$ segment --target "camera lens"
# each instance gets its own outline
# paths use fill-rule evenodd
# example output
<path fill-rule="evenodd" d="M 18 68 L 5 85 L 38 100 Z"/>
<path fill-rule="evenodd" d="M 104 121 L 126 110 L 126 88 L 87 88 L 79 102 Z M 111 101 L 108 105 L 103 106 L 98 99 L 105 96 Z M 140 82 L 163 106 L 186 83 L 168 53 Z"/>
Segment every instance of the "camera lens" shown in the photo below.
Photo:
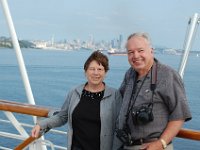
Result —
<path fill-rule="evenodd" d="M 133 109 L 132 113 L 132 117 L 133 123 L 137 125 L 137 124 L 140 125 L 138 124 L 142 125 L 146 124 L 152 121 L 153 119 L 152 107 L 149 106 L 151 105 L 143 105 L 137 108 Z"/>
<path fill-rule="evenodd" d="M 139 125 L 140 124 L 145 124 L 149 122 L 149 114 L 146 112 L 140 112 L 138 115 L 137 120 Z"/>

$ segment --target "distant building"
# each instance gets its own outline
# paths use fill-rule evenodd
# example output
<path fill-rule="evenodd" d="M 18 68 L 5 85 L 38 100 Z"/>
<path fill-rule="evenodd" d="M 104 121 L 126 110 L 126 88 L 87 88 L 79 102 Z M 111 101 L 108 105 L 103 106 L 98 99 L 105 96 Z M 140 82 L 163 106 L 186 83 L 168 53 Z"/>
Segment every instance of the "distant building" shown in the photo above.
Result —
<path fill-rule="evenodd" d="M 47 42 L 45 41 L 33 41 L 34 45 L 35 43 L 35 48 L 38 48 L 41 49 L 39 48 L 43 49 L 47 47 Z"/>

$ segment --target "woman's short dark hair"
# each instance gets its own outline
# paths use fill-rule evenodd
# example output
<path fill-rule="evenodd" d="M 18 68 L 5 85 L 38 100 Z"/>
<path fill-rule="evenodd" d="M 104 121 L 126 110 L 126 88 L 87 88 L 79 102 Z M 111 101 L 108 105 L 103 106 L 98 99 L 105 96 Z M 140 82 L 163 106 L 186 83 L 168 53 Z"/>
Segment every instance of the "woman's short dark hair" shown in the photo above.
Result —
<path fill-rule="evenodd" d="M 109 69 L 109 61 L 107 56 L 98 50 L 96 51 L 95 51 L 89 56 L 84 65 L 84 69 L 86 72 L 89 66 L 92 61 L 96 61 L 99 65 L 101 64 L 104 68 L 106 73 Z"/>

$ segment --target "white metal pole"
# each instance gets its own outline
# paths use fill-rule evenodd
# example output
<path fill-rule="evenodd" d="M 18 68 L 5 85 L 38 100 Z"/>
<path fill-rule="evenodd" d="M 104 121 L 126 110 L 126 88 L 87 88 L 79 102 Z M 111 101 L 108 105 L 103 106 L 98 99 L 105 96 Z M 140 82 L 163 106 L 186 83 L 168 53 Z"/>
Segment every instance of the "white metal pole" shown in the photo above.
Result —
<path fill-rule="evenodd" d="M 19 133 L 25 137 L 29 137 L 29 135 L 24 129 L 18 121 L 13 114 L 14 113 L 8 112 L 5 113 L 5 114 L 9 119 L 11 122 L 15 127 L 18 131 Z"/>
<path fill-rule="evenodd" d="M 26 93 L 27 99 L 28 97 L 28 102 L 31 104 L 35 104 L 35 103 L 31 88 L 27 73 L 23 58 L 19 44 L 17 36 L 15 30 L 11 15 L 9 9 L 7 2 L 7 0 L 0 0 L 0 1 L 2 5 L 3 11 L 5 15 L 11 37 L 13 45 L 14 48 L 16 53 L 17 59 L 19 65 L 20 71 L 24 85 Z M 47 150 L 46 146 L 42 145 L 41 148 L 43 150 Z M 36 117 L 33 117 L 34 122 L 36 123 Z M 43 140 L 43 137 L 42 138 Z"/>
<path fill-rule="evenodd" d="M 25 66 L 23 58 L 19 44 L 17 36 L 15 30 L 14 26 L 10 13 L 7 2 L 6 0 L 1 0 L 2 5 L 4 14 L 5 14 L 6 19 L 9 29 L 12 40 L 12 41 L 16 54 L 19 65 L 20 71 L 22 77 L 26 92 L 27 97 L 30 104 L 35 104 L 35 103 L 32 92 L 28 77 Z"/>
<path fill-rule="evenodd" d="M 179 73 L 183 79 L 184 71 L 186 66 L 189 53 L 190 50 L 192 46 L 192 43 L 194 39 L 197 28 L 198 25 L 200 20 L 199 20 L 200 18 L 198 14 L 196 12 L 190 21 L 190 27 L 188 33 L 188 35 L 186 35 L 186 38 L 183 49 L 185 50 L 183 55 L 179 70 Z"/>

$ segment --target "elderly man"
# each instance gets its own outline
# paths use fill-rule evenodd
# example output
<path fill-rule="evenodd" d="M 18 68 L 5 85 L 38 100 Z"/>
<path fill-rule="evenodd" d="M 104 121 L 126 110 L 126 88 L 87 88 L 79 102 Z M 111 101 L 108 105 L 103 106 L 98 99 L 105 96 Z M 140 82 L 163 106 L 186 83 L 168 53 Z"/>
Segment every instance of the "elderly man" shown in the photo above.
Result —
<path fill-rule="evenodd" d="M 120 91 L 123 97 L 123 102 L 118 121 L 117 128 L 117 136 L 123 144 L 121 148 L 128 150 L 137 150 L 141 149 L 150 150 L 160 150 L 164 149 L 169 150 L 173 150 L 172 140 L 177 134 L 181 128 L 185 121 L 191 120 L 191 114 L 188 105 L 184 87 L 183 82 L 181 78 L 177 72 L 168 66 L 163 64 L 154 58 L 153 50 L 150 39 L 147 33 L 134 33 L 128 37 L 126 46 L 128 55 L 128 60 L 131 66 L 126 73 L 123 81 L 120 87 Z"/>

